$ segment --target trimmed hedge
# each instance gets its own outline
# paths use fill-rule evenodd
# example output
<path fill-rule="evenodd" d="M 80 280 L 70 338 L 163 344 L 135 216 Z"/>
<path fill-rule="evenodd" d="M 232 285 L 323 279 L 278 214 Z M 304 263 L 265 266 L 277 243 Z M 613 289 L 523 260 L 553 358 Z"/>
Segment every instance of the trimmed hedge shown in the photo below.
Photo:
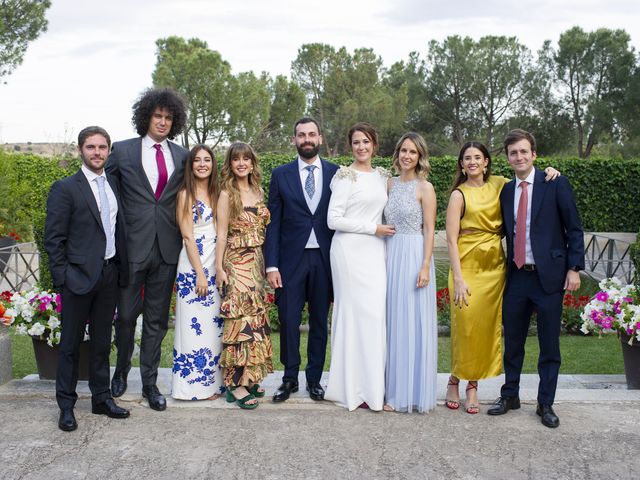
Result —
<path fill-rule="evenodd" d="M 44 289 L 52 289 L 52 282 L 48 266 L 48 257 L 43 247 L 44 235 L 44 225 L 46 214 L 46 202 L 51 185 L 57 180 L 76 172 L 80 165 L 80 159 L 67 158 L 61 159 L 44 157 L 33 154 L 8 153 L 0 150 L 0 162 L 8 164 L 10 168 L 6 170 L 6 177 L 0 178 L 0 182 L 7 182 L 8 188 L 8 198 L 0 198 L 0 204 L 14 205 L 18 199 L 20 211 L 16 211 L 16 218 L 20 219 L 26 216 L 31 223 L 33 237 L 36 242 L 40 253 L 39 264 L 40 287 Z"/>
<path fill-rule="evenodd" d="M 640 160 L 615 160 L 600 158 L 585 159 L 552 157 L 538 159 L 535 164 L 541 168 L 552 165 L 568 177 L 572 185 L 585 231 L 605 231 L 635 232 L 640 230 L 640 210 L 637 206 L 638 189 L 637 183 L 640 178 Z M 42 254 L 40 258 L 41 288 L 52 288 L 47 265 L 48 261 L 42 244 L 48 191 L 54 181 L 76 172 L 80 164 L 80 159 L 53 159 L 31 154 L 5 152 L 0 149 L 0 163 L 10 167 L 0 170 L 0 181 L 5 188 L 0 199 L 0 208 L 9 207 L 15 213 L 16 221 L 28 220 L 33 227 L 33 235 Z M 432 171 L 429 179 L 436 190 L 438 206 L 437 229 L 443 229 L 449 189 L 454 175 L 456 158 L 452 157 L 430 158 Z M 264 153 L 259 157 L 263 179 L 262 184 L 267 195 L 272 169 L 291 161 L 294 155 Z M 503 155 L 493 161 L 493 173 L 511 177 L 512 171 Z M 373 164 L 391 169 L 391 158 L 375 157 Z M 353 161 L 348 155 L 329 159 L 340 165 L 348 165 Z M 640 254 L 640 246 L 634 250 L 634 260 L 638 266 Z"/>
<path fill-rule="evenodd" d="M 540 169 L 551 165 L 568 178 L 572 186 L 585 231 L 604 232 L 634 232 L 640 230 L 640 209 L 636 207 L 638 195 L 638 182 L 640 178 L 640 159 L 616 160 L 600 158 L 582 159 L 575 157 L 563 158 L 557 157 L 537 158 L 535 165 Z M 445 229 L 445 214 L 448 201 L 448 192 L 455 173 L 456 157 L 432 157 L 430 161 L 432 169 L 429 179 L 435 188 L 437 199 L 437 229 Z M 267 195 L 271 169 L 290 161 L 293 156 L 269 154 L 264 154 L 259 158 L 263 174 L 263 186 Z M 493 160 L 492 170 L 494 174 L 512 178 L 512 171 L 503 155 Z M 376 157 L 373 162 L 375 166 L 391 167 L 391 158 Z M 353 161 L 348 155 L 329 159 L 339 165 L 348 165 Z"/>

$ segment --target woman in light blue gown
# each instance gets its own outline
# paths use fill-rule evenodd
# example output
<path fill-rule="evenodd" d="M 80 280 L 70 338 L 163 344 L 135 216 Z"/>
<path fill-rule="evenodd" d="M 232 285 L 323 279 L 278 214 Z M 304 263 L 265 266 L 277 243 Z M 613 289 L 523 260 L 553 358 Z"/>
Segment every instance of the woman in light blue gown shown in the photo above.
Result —
<path fill-rule="evenodd" d="M 436 210 L 436 198 L 433 186 L 426 179 L 430 169 L 426 142 L 420 135 L 411 132 L 402 136 L 396 146 L 393 156 L 393 164 L 399 176 L 388 180 L 389 199 L 384 210 L 385 223 L 395 226 L 395 235 L 387 238 L 387 303 L 386 312 L 387 334 L 387 356 L 385 382 L 385 411 L 411 412 L 415 410 L 422 413 L 434 409 L 436 402 L 437 359 L 437 324 L 435 274 L 433 256 Z"/>

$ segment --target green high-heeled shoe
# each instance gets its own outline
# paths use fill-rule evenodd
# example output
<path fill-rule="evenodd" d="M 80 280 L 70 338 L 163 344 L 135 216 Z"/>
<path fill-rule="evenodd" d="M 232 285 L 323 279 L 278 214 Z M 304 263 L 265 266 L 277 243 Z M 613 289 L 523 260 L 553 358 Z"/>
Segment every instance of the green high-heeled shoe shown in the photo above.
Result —
<path fill-rule="evenodd" d="M 267 391 L 260 391 L 260 384 L 255 383 L 252 387 L 248 389 L 249 393 L 253 395 L 257 398 L 261 398 L 265 396 L 266 392 Z"/>
<path fill-rule="evenodd" d="M 253 409 L 257 408 L 259 404 L 258 402 L 252 403 L 246 403 L 256 398 L 253 394 L 249 393 L 244 397 L 239 399 L 235 397 L 232 392 L 238 387 L 232 388 L 227 388 L 226 395 L 226 401 L 229 403 L 235 403 L 242 409 Z"/>

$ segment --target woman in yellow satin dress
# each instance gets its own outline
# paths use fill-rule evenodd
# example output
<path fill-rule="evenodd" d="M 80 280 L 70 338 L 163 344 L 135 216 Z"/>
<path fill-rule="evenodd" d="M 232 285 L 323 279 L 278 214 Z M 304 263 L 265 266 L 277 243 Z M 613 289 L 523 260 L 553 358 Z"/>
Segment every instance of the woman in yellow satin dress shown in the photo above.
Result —
<path fill-rule="evenodd" d="M 502 301 L 506 271 L 505 258 L 501 242 L 502 232 L 502 218 L 499 199 L 502 188 L 509 180 L 503 176 L 491 176 L 491 157 L 486 147 L 478 142 L 467 142 L 459 153 L 456 176 L 454 180 L 446 215 L 446 233 L 451 266 L 448 283 L 451 301 L 451 374 L 447 387 L 446 406 L 452 409 L 460 408 L 458 386 L 460 379 L 467 380 L 465 412 L 472 414 L 479 413 L 477 394 L 478 380 L 494 377 L 502 373 Z M 549 167 L 547 173 L 549 179 L 560 173 Z"/>

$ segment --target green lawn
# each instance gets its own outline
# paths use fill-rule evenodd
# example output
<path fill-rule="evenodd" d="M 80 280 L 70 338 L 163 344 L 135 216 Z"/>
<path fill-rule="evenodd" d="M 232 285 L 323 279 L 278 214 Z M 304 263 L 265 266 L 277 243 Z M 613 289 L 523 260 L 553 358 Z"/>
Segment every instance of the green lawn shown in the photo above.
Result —
<path fill-rule="evenodd" d="M 614 334 L 603 338 L 580 336 L 561 336 L 561 349 L 563 357 L 563 362 L 560 373 L 567 374 L 624 374 L 620 342 Z M 15 378 L 21 378 L 37 371 L 30 337 L 12 335 L 13 359 L 13 374 Z M 536 367 L 538 351 L 537 337 L 528 337 L 525 361 L 523 369 L 524 373 L 537 373 Z M 450 368 L 450 337 L 439 337 L 438 372 L 448 372 Z M 173 329 L 170 329 L 163 343 L 161 362 L 161 367 L 170 367 L 172 362 Z M 284 368 L 279 360 L 279 336 L 276 332 L 272 337 L 274 355 L 273 360 L 276 371 Z M 328 371 L 330 359 L 329 346 L 324 369 Z M 302 366 L 306 365 L 306 351 L 302 351 Z M 111 365 L 115 365 L 115 350 L 111 356 Z M 306 334 L 302 334 L 301 344 L 306 345 Z M 138 362 L 134 359 L 134 366 L 138 366 Z"/>

